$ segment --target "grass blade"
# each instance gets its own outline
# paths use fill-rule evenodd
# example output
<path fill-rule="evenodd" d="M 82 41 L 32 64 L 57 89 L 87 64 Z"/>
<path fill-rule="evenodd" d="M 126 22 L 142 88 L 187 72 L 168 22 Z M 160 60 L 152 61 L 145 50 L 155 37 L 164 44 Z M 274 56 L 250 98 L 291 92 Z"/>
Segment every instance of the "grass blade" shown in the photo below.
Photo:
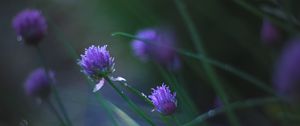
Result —
<path fill-rule="evenodd" d="M 232 103 L 227 106 L 222 107 L 213 109 L 203 114 L 202 114 L 190 122 L 182 126 L 195 126 L 199 124 L 204 122 L 204 121 L 217 115 L 221 113 L 225 112 L 226 107 L 230 107 L 235 110 L 240 109 L 246 108 L 259 106 L 261 105 L 265 105 L 269 103 L 276 103 L 280 100 L 277 98 L 272 97 L 270 98 L 262 98 L 249 100 L 236 102 Z"/>

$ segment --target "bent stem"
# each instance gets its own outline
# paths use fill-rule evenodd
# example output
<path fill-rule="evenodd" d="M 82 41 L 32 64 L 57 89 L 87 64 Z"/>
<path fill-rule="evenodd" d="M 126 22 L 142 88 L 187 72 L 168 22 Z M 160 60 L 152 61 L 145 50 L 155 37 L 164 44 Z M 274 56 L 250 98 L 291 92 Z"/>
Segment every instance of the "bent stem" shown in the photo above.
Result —
<path fill-rule="evenodd" d="M 184 101 L 185 103 L 190 110 L 191 116 L 194 116 L 194 114 L 197 115 L 198 113 L 197 114 L 198 110 L 196 106 L 195 105 L 195 104 L 191 98 L 191 97 L 187 92 L 185 89 L 186 89 L 183 84 L 180 84 L 177 78 L 174 74 L 175 73 L 173 73 L 169 71 L 167 71 L 167 73 L 169 76 L 169 77 L 174 84 L 173 85 L 175 86 L 176 90 L 177 91 L 181 94 L 182 94 L 183 103 Z"/>
<path fill-rule="evenodd" d="M 130 85 L 122 81 L 119 81 L 119 83 L 129 91 L 134 94 L 145 100 L 145 102 L 147 102 L 150 106 L 154 107 L 154 106 L 150 99 L 143 93 Z"/>
<path fill-rule="evenodd" d="M 193 120 L 189 122 L 182 126 L 194 126 L 198 124 L 202 123 L 206 120 L 224 112 L 226 112 L 226 108 L 229 107 L 236 110 L 239 109 L 254 107 L 258 106 L 265 105 L 268 103 L 275 103 L 279 101 L 280 99 L 272 97 L 270 98 L 263 98 L 248 100 L 236 102 L 232 103 L 227 106 L 217 108 L 210 110 L 207 112 L 198 116 L 198 117 Z"/>
<path fill-rule="evenodd" d="M 233 0 L 234 2 L 242 7 L 246 10 L 250 12 L 259 17 L 263 18 L 268 17 L 269 20 L 273 23 L 279 26 L 287 31 L 292 32 L 292 33 L 299 32 L 299 26 L 296 25 L 296 28 L 295 26 L 293 27 L 289 27 L 291 26 L 284 23 L 285 22 L 279 21 L 279 20 L 265 14 L 261 11 L 250 5 L 246 2 L 243 0 Z"/>
<path fill-rule="evenodd" d="M 62 112 L 63 116 L 66 120 L 67 124 L 70 126 L 72 126 L 72 122 L 71 122 L 64 106 L 62 102 L 59 94 L 55 85 L 53 81 L 49 75 L 49 70 L 45 62 L 44 58 L 42 54 L 42 52 L 39 46 L 36 46 L 37 53 L 39 57 L 41 63 L 44 67 L 44 68 L 46 75 L 48 81 L 50 82 L 52 90 L 54 94 L 54 97 L 58 105 L 61 112 Z"/>
<path fill-rule="evenodd" d="M 101 94 L 97 93 L 93 93 L 96 95 L 94 95 L 97 101 L 99 102 L 100 106 L 102 106 L 106 112 L 107 112 L 110 119 L 111 119 L 114 126 L 118 126 L 117 120 L 114 118 L 112 109 L 111 108 L 107 103 L 109 101 L 107 101 L 103 98 Z M 84 76 L 86 80 L 88 83 L 87 83 L 89 87 L 91 87 L 92 90 L 94 85 L 92 80 L 90 80 L 87 76 Z"/>
<path fill-rule="evenodd" d="M 168 117 L 161 115 L 160 115 L 163 121 L 166 126 L 172 126 L 169 122 Z"/>
<path fill-rule="evenodd" d="M 67 125 L 64 121 L 62 117 L 61 117 L 59 113 L 56 109 L 54 105 L 52 103 L 50 99 L 51 98 L 48 98 L 44 101 L 46 102 L 48 107 L 51 112 L 53 112 L 53 113 L 55 116 L 60 122 L 62 126 L 67 126 Z"/>
<path fill-rule="evenodd" d="M 252 84 L 262 90 L 275 96 L 276 94 L 273 90 L 273 89 L 267 86 L 267 84 L 256 78 L 247 73 L 244 72 L 234 67 L 224 63 L 218 61 L 207 56 L 204 57 L 202 54 L 195 54 L 191 52 L 184 50 L 180 49 L 172 48 L 174 50 L 179 54 L 184 56 L 198 60 L 202 62 L 206 62 L 214 66 L 231 73 L 234 75 L 235 75 L 240 78 L 250 82 Z M 136 37 L 130 34 L 122 32 L 116 32 L 111 35 L 113 36 L 121 36 L 139 40 L 145 42 L 149 42 L 142 39 Z M 163 46 L 165 45 L 154 44 L 157 46 Z M 154 43 L 150 43 L 148 44 L 152 44 Z"/>
<path fill-rule="evenodd" d="M 107 77 L 105 77 L 105 80 L 112 86 L 114 90 L 116 90 L 119 95 L 126 101 L 131 108 L 145 120 L 152 126 L 155 126 L 154 122 L 150 119 L 148 115 L 147 115 L 129 99 L 118 87 L 116 87 L 114 83 Z"/>
<path fill-rule="evenodd" d="M 178 10 L 183 19 L 185 24 L 187 28 L 190 33 L 192 40 L 196 48 L 198 54 L 203 53 L 201 54 L 205 57 L 206 56 L 205 51 L 202 45 L 200 35 L 199 37 L 198 32 L 194 23 L 188 13 L 185 7 L 185 6 L 181 0 L 175 0 L 175 3 Z M 220 82 L 217 75 L 214 70 L 209 63 L 205 62 L 202 62 L 202 67 L 203 65 L 204 70 L 207 75 L 209 79 L 208 79 L 212 85 L 213 88 L 224 103 L 226 107 L 229 103 L 228 96 L 225 92 L 223 86 Z M 238 119 L 235 114 L 233 110 L 229 107 L 226 109 L 226 113 L 228 117 L 230 123 L 234 126 L 238 126 L 240 125 Z"/>
<path fill-rule="evenodd" d="M 180 122 L 179 121 L 176 117 L 177 116 L 172 115 L 169 117 L 171 117 L 174 122 L 175 122 L 176 126 L 181 126 Z"/>

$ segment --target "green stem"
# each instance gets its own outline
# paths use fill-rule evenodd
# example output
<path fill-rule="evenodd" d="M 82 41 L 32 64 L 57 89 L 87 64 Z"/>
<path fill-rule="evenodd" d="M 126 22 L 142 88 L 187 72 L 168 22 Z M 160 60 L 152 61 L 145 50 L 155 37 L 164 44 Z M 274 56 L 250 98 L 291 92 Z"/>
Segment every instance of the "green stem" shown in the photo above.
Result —
<path fill-rule="evenodd" d="M 279 102 L 278 103 L 278 104 L 282 112 L 282 117 L 284 117 L 280 120 L 282 120 L 282 125 L 286 125 L 284 126 L 288 125 L 288 118 L 287 114 L 288 116 L 287 112 L 287 108 L 288 108 L 285 103 Z"/>
<path fill-rule="evenodd" d="M 72 123 L 69 117 L 63 104 L 59 94 L 57 90 L 56 86 L 53 86 L 53 88 L 54 96 L 57 102 L 59 107 L 62 112 L 62 113 L 66 120 L 69 126 L 72 126 Z"/>
<path fill-rule="evenodd" d="M 268 104 L 266 103 L 275 103 L 279 101 L 279 99 L 277 98 L 271 97 L 273 98 L 265 98 L 255 99 L 243 101 L 236 102 L 232 103 L 227 106 L 222 107 L 213 109 L 205 113 L 200 115 L 196 118 L 188 123 L 182 126 L 194 126 L 204 122 L 206 120 L 224 112 L 225 112 L 227 107 L 229 107 L 236 110 L 239 109 L 247 108 L 252 107 Z"/>
<path fill-rule="evenodd" d="M 125 100 L 132 109 L 144 119 L 152 126 L 156 126 L 155 125 L 149 117 L 149 116 L 144 113 L 144 112 L 140 110 L 140 108 L 135 105 L 118 87 L 114 86 L 116 85 L 107 77 L 105 77 L 105 80 L 112 86 L 114 90 L 116 90 L 119 95 Z"/>
<path fill-rule="evenodd" d="M 97 93 L 94 93 L 96 98 L 96 99 L 99 103 L 104 109 L 105 110 L 106 110 L 109 116 L 109 117 L 112 121 L 114 126 L 118 126 L 117 120 L 114 118 L 112 108 L 111 110 L 111 106 L 110 108 L 107 102 L 109 101 L 107 101 L 103 98 L 101 94 Z M 88 84 L 91 88 L 91 90 L 94 86 L 95 82 L 94 82 L 91 80 L 86 76 L 85 77 L 85 78 L 88 83 Z"/>
<path fill-rule="evenodd" d="M 258 79 L 257 79 L 249 74 L 242 71 L 231 66 L 227 64 L 222 63 L 216 60 L 206 57 L 205 57 L 202 55 L 197 55 L 189 52 L 183 51 L 179 51 L 179 55 L 180 54 L 194 58 L 201 61 L 206 62 L 214 66 L 229 72 L 245 80 L 250 82 L 250 83 L 255 85 L 257 87 L 268 93 L 273 94 L 271 95 L 276 95 L 276 92 L 271 88 L 267 86 L 267 84 Z"/>
<path fill-rule="evenodd" d="M 273 95 L 276 95 L 276 91 L 275 93 L 272 88 L 268 87 L 267 84 L 256 78 L 247 73 L 244 72 L 229 65 L 218 61 L 213 59 L 206 56 L 200 55 L 202 54 L 197 54 L 197 55 L 188 51 L 180 49 L 172 48 L 174 50 L 179 54 L 204 62 L 206 62 L 214 66 L 229 72 L 247 81 L 251 82 L 255 86 L 263 90 L 264 91 Z M 130 34 L 122 32 L 116 32 L 112 34 L 112 36 L 116 36 L 118 35 L 134 39 L 140 40 L 144 42 L 148 42 L 148 41 L 138 38 Z M 165 46 L 163 45 L 158 45 L 158 44 L 155 46 Z M 151 44 L 153 43 L 148 43 Z"/>
<path fill-rule="evenodd" d="M 147 103 L 153 107 L 154 106 L 150 99 L 143 93 L 135 88 L 134 88 L 130 85 L 124 82 L 120 81 L 118 82 L 122 84 L 121 85 L 127 89 L 129 91 L 134 94 L 135 94 L 146 101 Z"/>
<path fill-rule="evenodd" d="M 66 120 L 67 124 L 70 126 L 72 126 L 72 122 L 71 122 L 64 106 L 61 100 L 60 96 L 54 83 L 49 74 L 49 70 L 47 66 L 43 56 L 42 53 L 42 52 L 39 46 L 36 46 L 37 53 L 39 56 L 39 60 L 40 58 L 41 63 L 44 67 L 45 72 L 47 76 L 47 78 L 49 81 L 52 87 L 52 90 L 54 94 L 54 98 L 55 98 L 61 112 L 62 112 L 63 116 Z"/>
<path fill-rule="evenodd" d="M 114 126 L 118 126 L 117 120 L 115 119 L 112 112 L 108 106 L 107 102 L 106 104 L 107 101 L 102 100 L 104 99 L 100 94 L 96 93 L 95 96 L 97 100 L 100 104 L 107 112 L 109 116 L 110 120 L 111 119 Z"/>
<path fill-rule="evenodd" d="M 65 123 L 63 119 L 60 115 L 58 111 L 57 111 L 55 107 L 52 103 L 48 97 L 45 101 L 47 104 L 50 111 L 53 112 L 53 113 L 60 122 L 62 124 L 60 125 L 67 126 L 67 124 Z"/>
<path fill-rule="evenodd" d="M 192 114 L 199 114 L 197 113 L 198 111 L 198 110 L 196 106 L 195 105 L 195 104 L 191 98 L 191 97 L 187 92 L 185 89 L 186 89 L 182 83 L 181 85 L 177 79 L 176 75 L 173 74 L 175 73 L 173 73 L 169 71 L 168 71 L 170 79 L 171 79 L 174 84 L 174 85 L 177 90 L 175 91 L 179 91 L 180 94 L 181 92 L 184 101 L 187 105 L 191 112 L 190 111 L 191 116 L 195 116 Z"/>
<path fill-rule="evenodd" d="M 182 1 L 180 0 L 175 0 L 175 2 L 176 6 L 186 25 L 191 35 L 192 39 L 193 42 L 197 50 L 197 52 L 200 56 L 200 52 L 205 58 L 206 54 L 205 51 L 202 45 L 201 40 L 195 25 L 188 13 Z M 205 62 L 202 62 L 202 65 L 209 79 L 207 79 L 211 82 L 212 86 L 216 92 L 224 103 L 226 107 L 229 103 L 228 97 L 223 88 L 223 86 L 220 82 L 217 75 L 214 70 L 209 63 Z M 234 113 L 234 112 L 229 106 L 226 110 L 226 113 L 229 119 L 229 122 L 234 126 L 238 126 L 240 125 L 238 121 L 238 119 Z"/>
<path fill-rule="evenodd" d="M 290 120 L 294 121 L 298 121 L 298 123 L 300 119 L 300 115 L 296 114 L 284 113 L 280 112 L 282 113 L 278 113 L 278 117 L 281 118 L 288 118 Z"/>
<path fill-rule="evenodd" d="M 279 26 L 284 29 L 293 33 L 295 32 L 299 32 L 299 26 L 294 27 L 290 27 L 292 26 L 286 24 L 281 21 L 278 21 L 280 20 L 274 18 L 274 17 L 269 16 L 265 14 L 261 11 L 250 5 L 246 2 L 243 0 L 233 0 L 234 2 L 242 7 L 248 11 L 259 17 L 263 18 L 268 17 L 268 19 L 274 23 L 275 24 Z"/>
<path fill-rule="evenodd" d="M 171 115 L 172 121 L 173 119 L 176 125 L 177 126 L 181 126 L 180 122 L 179 121 L 176 117 L 177 116 Z"/>
<path fill-rule="evenodd" d="M 173 126 L 169 123 L 168 117 L 166 116 L 161 115 L 160 114 L 161 118 L 165 124 L 165 125 L 169 126 Z"/>

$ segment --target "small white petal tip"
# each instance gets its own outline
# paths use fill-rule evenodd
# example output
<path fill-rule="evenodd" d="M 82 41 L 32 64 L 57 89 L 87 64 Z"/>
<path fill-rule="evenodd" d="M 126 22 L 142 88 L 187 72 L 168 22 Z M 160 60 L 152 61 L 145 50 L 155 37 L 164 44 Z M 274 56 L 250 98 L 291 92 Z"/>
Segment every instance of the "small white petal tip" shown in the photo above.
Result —
<path fill-rule="evenodd" d="M 103 79 L 101 79 L 98 84 L 96 84 L 93 90 L 93 92 L 95 92 L 99 90 L 103 87 L 105 80 Z"/>
<path fill-rule="evenodd" d="M 126 81 L 126 79 L 122 77 L 115 77 L 117 78 L 111 77 L 111 80 L 114 81 Z"/>

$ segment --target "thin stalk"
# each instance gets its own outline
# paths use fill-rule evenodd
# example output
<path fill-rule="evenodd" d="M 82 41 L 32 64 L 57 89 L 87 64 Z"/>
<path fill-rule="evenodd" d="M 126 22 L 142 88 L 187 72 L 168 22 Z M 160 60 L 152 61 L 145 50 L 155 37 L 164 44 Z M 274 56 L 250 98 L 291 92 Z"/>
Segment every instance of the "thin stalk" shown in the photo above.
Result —
<path fill-rule="evenodd" d="M 107 112 L 109 116 L 109 117 L 112 121 L 112 124 L 115 126 L 119 126 L 116 119 L 114 117 L 112 112 L 109 108 L 107 103 L 105 102 L 108 102 L 103 100 L 104 98 L 98 93 L 96 93 L 95 96 L 97 100 L 100 104 Z"/>
<path fill-rule="evenodd" d="M 143 93 L 130 85 L 124 82 L 120 81 L 118 82 L 122 84 L 121 85 L 127 89 L 127 90 L 143 99 L 151 106 L 153 107 L 154 106 L 150 99 Z"/>
<path fill-rule="evenodd" d="M 115 126 L 118 126 L 117 120 L 114 118 L 113 113 L 111 109 L 108 105 L 106 100 L 104 99 L 100 93 L 93 93 L 96 99 L 100 105 L 100 106 L 104 108 L 105 111 L 106 109 L 109 118 L 112 120 L 112 124 Z M 87 81 L 87 83 L 92 90 L 93 87 L 95 82 L 94 82 L 91 80 L 86 76 L 84 76 L 86 81 Z"/>
<path fill-rule="evenodd" d="M 224 112 L 225 112 L 227 107 L 231 107 L 231 108 L 236 110 L 239 109 L 254 107 L 268 104 L 269 103 L 275 103 L 279 101 L 279 99 L 277 98 L 272 97 L 270 98 L 264 98 L 254 99 L 243 101 L 236 102 L 232 103 L 227 106 L 217 108 L 210 110 L 207 112 L 198 116 L 198 117 L 194 119 L 188 123 L 187 123 L 182 126 L 195 126 L 199 124 L 204 122 L 206 120 Z"/>
<path fill-rule="evenodd" d="M 54 97 L 57 103 L 59 108 L 62 113 L 64 118 L 65 118 L 68 125 L 71 126 L 72 126 L 72 122 L 71 122 L 64 106 L 62 102 L 58 91 L 57 90 L 57 89 L 53 81 L 49 75 L 49 70 L 45 62 L 44 58 L 42 54 L 42 52 L 39 46 L 36 46 L 37 53 L 39 56 L 39 58 L 41 62 L 44 67 L 45 72 L 47 76 L 47 78 L 50 83 L 51 84 L 53 93 L 54 93 Z"/>
<path fill-rule="evenodd" d="M 294 121 L 298 121 L 298 123 L 300 119 L 300 115 L 294 114 L 278 113 L 278 118 L 288 118 L 290 120 Z"/>
<path fill-rule="evenodd" d="M 199 37 L 198 32 L 194 23 L 188 13 L 182 1 L 180 0 L 175 0 L 175 3 L 178 10 L 183 19 L 185 24 L 191 35 L 192 39 L 193 42 L 196 48 L 198 54 L 203 53 L 201 54 L 205 57 L 206 56 L 205 51 L 202 45 L 200 35 Z M 228 97 L 224 90 L 223 86 L 220 82 L 217 75 L 214 70 L 209 63 L 205 62 L 202 62 L 202 67 L 203 65 L 204 70 L 207 75 L 209 79 L 208 79 L 211 83 L 213 88 L 224 103 L 226 107 L 229 103 Z M 234 112 L 229 106 L 226 110 L 226 114 L 228 117 L 230 123 L 234 126 L 238 126 L 240 125 L 238 119 L 234 113 Z"/>
<path fill-rule="evenodd" d="M 144 113 L 144 112 L 140 110 L 140 108 L 135 105 L 131 100 L 132 99 L 128 99 L 130 98 L 128 97 L 117 87 L 115 85 L 108 77 L 105 77 L 105 80 L 112 86 L 114 90 L 116 90 L 119 95 L 126 101 L 131 108 L 145 120 L 152 126 L 155 126 L 154 122 L 152 122 L 152 121 L 149 117 L 149 116 Z"/>
<path fill-rule="evenodd" d="M 169 122 L 168 117 L 161 115 L 160 115 L 162 119 L 166 126 L 172 126 Z"/>
<path fill-rule="evenodd" d="M 288 118 L 287 114 L 288 116 L 287 109 L 289 107 L 285 106 L 287 105 L 281 102 L 278 102 L 278 104 L 282 112 L 282 117 L 284 117 L 280 120 L 282 120 L 282 125 L 286 125 L 284 126 L 288 125 Z"/>
<path fill-rule="evenodd" d="M 178 92 L 179 90 L 179 93 L 183 94 L 184 102 L 186 102 L 186 103 L 190 109 L 191 112 L 192 110 L 191 114 L 197 114 L 198 110 L 190 96 L 185 89 L 186 89 L 183 84 L 180 84 L 176 76 L 172 72 L 168 71 L 170 79 L 172 80 L 174 84 L 177 89 Z M 190 115 L 193 116 L 195 115 Z"/>
<path fill-rule="evenodd" d="M 177 126 L 181 126 L 181 124 L 177 118 L 175 117 L 177 116 L 172 115 L 170 116 L 176 125 Z"/>
<path fill-rule="evenodd" d="M 205 57 L 202 55 L 198 55 L 185 51 L 179 51 L 179 55 L 180 54 L 194 58 L 201 61 L 204 61 L 214 66 L 229 72 L 249 82 L 255 86 L 268 93 L 274 95 L 276 95 L 276 93 L 272 88 L 267 86 L 267 84 L 258 79 L 254 77 L 249 74 L 242 71 L 227 64 L 219 62 L 219 61 L 206 57 Z"/>
<path fill-rule="evenodd" d="M 48 107 L 51 112 L 53 112 L 53 113 L 58 120 L 60 121 L 61 125 L 66 126 L 68 125 L 64 122 L 64 120 L 60 115 L 58 111 L 57 111 L 55 107 L 52 103 L 48 97 L 45 101 L 46 102 Z"/>
<path fill-rule="evenodd" d="M 242 7 L 246 10 L 250 12 L 259 17 L 263 18 L 268 17 L 269 20 L 273 23 L 279 26 L 287 31 L 294 33 L 295 32 L 299 32 L 299 26 L 295 27 L 291 27 L 288 25 L 284 23 L 283 22 L 276 19 L 271 16 L 269 16 L 265 14 L 261 11 L 250 5 L 246 2 L 243 0 L 233 0 L 234 2 Z"/>
<path fill-rule="evenodd" d="M 202 54 L 195 54 L 191 52 L 185 50 L 173 48 L 171 48 L 179 54 L 191 58 L 198 60 L 202 62 L 206 62 L 210 64 L 223 70 L 227 71 L 240 78 L 250 82 L 252 84 L 262 90 L 273 95 L 276 95 L 276 92 L 271 88 L 267 86 L 267 84 L 258 79 L 253 76 L 238 69 L 228 64 L 223 63 L 211 58 L 210 58 L 207 56 L 204 57 Z M 136 37 L 130 34 L 122 32 L 116 32 L 111 35 L 113 36 L 121 36 L 139 40 L 144 42 L 148 42 L 149 44 L 153 44 L 154 43 L 150 43 L 147 41 Z M 163 45 L 155 44 L 157 46 L 165 46 Z"/>

